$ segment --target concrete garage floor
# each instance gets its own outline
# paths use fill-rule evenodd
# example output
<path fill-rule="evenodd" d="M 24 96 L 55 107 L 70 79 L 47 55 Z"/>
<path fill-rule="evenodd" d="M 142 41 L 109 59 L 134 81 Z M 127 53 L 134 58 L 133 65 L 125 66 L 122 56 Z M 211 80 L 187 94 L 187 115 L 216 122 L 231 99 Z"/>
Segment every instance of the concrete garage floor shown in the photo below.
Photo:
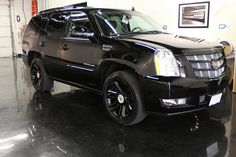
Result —
<path fill-rule="evenodd" d="M 145 157 L 158 156 L 162 157 L 167 156 L 191 157 L 236 156 L 236 107 L 232 108 L 232 104 L 236 103 L 236 96 L 228 92 L 226 103 L 213 108 L 210 113 L 206 111 L 198 113 L 171 117 L 159 117 L 155 115 L 150 115 L 141 123 L 132 127 L 123 127 L 110 120 L 104 111 L 101 97 L 87 91 L 56 82 L 54 89 L 51 93 L 36 93 L 31 84 L 29 76 L 29 69 L 22 63 L 21 59 L 16 59 L 4 58 L 0 60 L 0 157 L 59 157 L 63 156 L 74 157 L 93 157 L 118 156 Z"/>

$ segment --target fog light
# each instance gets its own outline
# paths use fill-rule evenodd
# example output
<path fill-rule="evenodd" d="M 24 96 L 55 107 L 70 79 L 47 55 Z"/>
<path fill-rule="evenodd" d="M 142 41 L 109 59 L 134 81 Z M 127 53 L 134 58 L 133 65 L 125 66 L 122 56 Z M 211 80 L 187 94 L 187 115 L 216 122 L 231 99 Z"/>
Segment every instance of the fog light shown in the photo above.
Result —
<path fill-rule="evenodd" d="M 186 104 L 186 98 L 181 98 L 179 99 L 162 99 L 163 104 L 168 107 L 182 105 Z"/>

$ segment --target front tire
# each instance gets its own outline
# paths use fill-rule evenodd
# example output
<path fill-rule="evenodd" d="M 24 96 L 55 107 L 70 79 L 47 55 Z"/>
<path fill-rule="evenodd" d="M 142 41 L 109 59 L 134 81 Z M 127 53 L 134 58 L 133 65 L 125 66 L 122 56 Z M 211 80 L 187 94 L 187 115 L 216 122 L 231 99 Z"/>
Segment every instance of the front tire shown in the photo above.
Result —
<path fill-rule="evenodd" d="M 103 91 L 103 92 L 105 107 L 110 117 L 117 122 L 123 125 L 128 126 L 133 125 L 140 122 L 146 117 L 146 113 L 144 107 L 141 95 L 140 88 L 138 84 L 138 80 L 134 74 L 128 71 L 118 71 L 109 75 L 104 84 Z"/>
<path fill-rule="evenodd" d="M 53 80 L 49 78 L 46 72 L 44 67 L 43 62 L 40 58 L 34 58 L 32 62 L 30 68 L 31 81 L 33 85 L 36 90 L 36 91 L 41 92 L 43 92 L 50 91 L 53 85 Z"/>

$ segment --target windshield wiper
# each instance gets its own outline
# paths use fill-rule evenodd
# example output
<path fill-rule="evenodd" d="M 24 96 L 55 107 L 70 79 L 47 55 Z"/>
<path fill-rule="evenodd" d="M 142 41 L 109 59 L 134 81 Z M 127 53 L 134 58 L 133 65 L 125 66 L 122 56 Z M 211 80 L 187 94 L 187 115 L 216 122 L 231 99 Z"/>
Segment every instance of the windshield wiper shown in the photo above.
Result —
<path fill-rule="evenodd" d="M 143 33 L 152 34 L 162 34 L 164 32 L 156 30 L 150 30 L 152 31 L 147 31 Z"/>
<path fill-rule="evenodd" d="M 118 33 L 114 33 L 111 35 L 109 36 L 115 36 L 124 35 L 137 34 L 162 34 L 163 32 L 155 30 L 150 30 L 152 31 L 145 31 L 131 32 L 132 31 L 128 32 Z"/>
<path fill-rule="evenodd" d="M 132 34 L 161 34 L 164 32 L 156 30 L 152 30 L 150 31 L 143 31 L 133 32 L 129 32 L 119 33 L 119 35 L 123 35 Z"/>
<path fill-rule="evenodd" d="M 143 34 L 145 32 L 130 32 L 132 31 L 128 32 L 119 33 L 119 35 L 123 35 L 134 34 Z"/>

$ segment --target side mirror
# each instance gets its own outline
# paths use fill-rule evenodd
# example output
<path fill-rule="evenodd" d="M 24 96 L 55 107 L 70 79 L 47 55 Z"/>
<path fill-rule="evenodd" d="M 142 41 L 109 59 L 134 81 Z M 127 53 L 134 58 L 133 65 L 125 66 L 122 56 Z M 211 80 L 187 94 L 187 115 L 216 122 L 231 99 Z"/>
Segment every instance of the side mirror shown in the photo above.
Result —
<path fill-rule="evenodd" d="M 90 38 L 94 36 L 94 32 L 89 32 L 89 29 L 87 27 L 81 26 L 74 26 L 70 29 L 70 33 L 69 33 L 71 37 L 77 37 L 86 38 Z"/>

